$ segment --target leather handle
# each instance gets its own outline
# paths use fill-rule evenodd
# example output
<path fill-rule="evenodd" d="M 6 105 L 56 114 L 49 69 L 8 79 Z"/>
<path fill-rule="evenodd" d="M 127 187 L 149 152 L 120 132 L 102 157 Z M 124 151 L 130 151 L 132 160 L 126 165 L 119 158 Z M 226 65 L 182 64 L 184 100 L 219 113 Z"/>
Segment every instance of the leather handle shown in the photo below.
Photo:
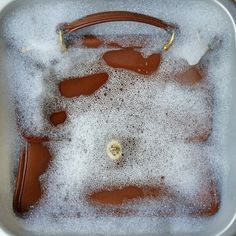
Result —
<path fill-rule="evenodd" d="M 142 14 L 132 12 L 122 11 L 111 11 L 109 12 L 104 12 L 92 14 L 79 19 L 67 24 L 63 25 L 62 29 L 69 33 L 70 33 L 83 28 L 94 25 L 108 22 L 123 21 L 131 21 L 138 22 L 151 25 L 156 27 L 161 28 L 166 30 L 171 28 L 175 28 L 174 26 L 159 19 L 154 17 Z"/>
<path fill-rule="evenodd" d="M 171 33 L 171 36 L 169 40 L 163 47 L 164 50 L 168 50 L 170 48 L 174 41 L 176 36 L 176 32 L 175 32 L 177 27 L 172 24 L 170 24 L 159 19 L 154 17 L 142 14 L 132 12 L 122 11 L 110 11 L 108 12 L 102 12 L 89 15 L 74 21 L 70 23 L 66 23 L 61 26 L 60 28 L 59 35 L 59 40 L 62 53 L 63 51 L 64 53 L 67 49 L 66 43 L 64 38 L 65 34 L 71 33 L 80 29 L 94 25 L 100 24 L 103 23 L 119 21 L 131 21 L 138 22 L 151 25 L 156 27 L 161 28 Z"/>

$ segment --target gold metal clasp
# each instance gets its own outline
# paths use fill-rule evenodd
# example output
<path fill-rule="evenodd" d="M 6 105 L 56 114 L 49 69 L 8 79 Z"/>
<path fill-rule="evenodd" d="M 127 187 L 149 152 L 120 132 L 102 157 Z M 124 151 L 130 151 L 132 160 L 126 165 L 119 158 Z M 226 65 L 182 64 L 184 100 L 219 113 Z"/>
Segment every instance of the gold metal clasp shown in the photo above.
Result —
<path fill-rule="evenodd" d="M 65 31 L 61 30 L 59 32 L 59 43 L 61 52 L 63 52 L 63 53 L 67 51 L 67 48 L 64 37 L 64 32 Z"/>
<path fill-rule="evenodd" d="M 176 33 L 173 29 L 171 36 L 169 40 L 163 47 L 163 48 L 165 51 L 169 50 L 169 49 L 173 44 L 176 38 Z"/>
<path fill-rule="evenodd" d="M 119 141 L 115 140 L 111 140 L 108 144 L 106 149 L 108 157 L 112 160 L 116 160 L 116 161 L 120 159 L 122 155 L 122 147 Z"/>

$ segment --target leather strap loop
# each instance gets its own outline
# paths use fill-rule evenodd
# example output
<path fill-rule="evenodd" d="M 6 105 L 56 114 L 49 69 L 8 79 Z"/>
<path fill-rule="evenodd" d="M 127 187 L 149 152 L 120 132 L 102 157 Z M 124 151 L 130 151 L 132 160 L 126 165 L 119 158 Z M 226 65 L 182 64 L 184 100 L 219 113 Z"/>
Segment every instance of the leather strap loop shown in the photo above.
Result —
<path fill-rule="evenodd" d="M 62 53 L 63 52 L 67 51 L 67 46 L 64 38 L 65 34 L 71 33 L 78 30 L 82 29 L 86 27 L 103 23 L 121 21 L 131 21 L 138 22 L 151 25 L 165 30 L 169 32 L 171 35 L 169 40 L 163 47 L 164 50 L 168 50 L 170 48 L 174 41 L 176 36 L 176 26 L 163 21 L 157 18 L 150 16 L 138 13 L 131 12 L 125 11 L 110 11 L 108 12 L 104 12 L 92 14 L 79 19 L 72 22 L 63 24 L 60 28 L 59 35 L 59 40 Z"/>
<path fill-rule="evenodd" d="M 151 25 L 166 30 L 171 28 L 175 28 L 175 26 L 165 22 L 161 20 L 147 15 L 136 13 L 124 11 L 111 11 L 109 12 L 104 12 L 92 14 L 79 19 L 67 24 L 64 24 L 62 28 L 64 31 L 70 33 L 83 28 L 94 25 L 108 22 L 123 21 L 131 21 L 138 22 Z"/>

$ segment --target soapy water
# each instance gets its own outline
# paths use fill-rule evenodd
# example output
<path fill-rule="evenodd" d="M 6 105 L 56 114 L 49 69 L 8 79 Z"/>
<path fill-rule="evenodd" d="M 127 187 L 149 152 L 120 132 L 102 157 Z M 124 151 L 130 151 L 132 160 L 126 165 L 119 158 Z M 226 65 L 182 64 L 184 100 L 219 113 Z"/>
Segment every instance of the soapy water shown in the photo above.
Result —
<path fill-rule="evenodd" d="M 126 206 L 140 210 L 140 215 L 122 218 L 103 216 L 98 219 L 96 208 L 88 205 L 84 198 L 88 192 L 109 185 L 125 186 L 131 183 L 139 185 L 159 183 L 161 176 L 165 176 L 165 184 L 192 202 L 195 196 L 209 187 L 209 172 L 214 173 L 219 184 L 219 191 L 223 189 L 222 183 L 227 173 L 227 164 L 222 157 L 224 132 L 229 99 L 228 84 L 230 79 L 229 68 L 231 64 L 229 57 L 231 33 L 227 29 L 228 22 L 219 10 L 202 1 L 167 1 L 163 2 L 138 0 L 134 3 L 130 1 L 109 2 L 101 1 L 96 4 L 92 1 L 60 1 L 56 3 L 30 3 L 26 6 L 19 7 L 4 18 L 2 27 L 4 40 L 8 46 L 7 51 L 9 71 L 8 70 L 12 100 L 18 112 L 17 118 L 21 132 L 33 135 L 46 135 L 53 140 L 47 144 L 54 159 L 48 171 L 40 178 L 46 193 L 37 207 L 33 209 L 23 225 L 34 232 L 54 233 L 70 232 L 112 234 L 131 234 L 160 232 L 167 223 L 171 232 L 190 232 L 200 230 L 208 221 L 199 219 L 167 217 L 161 218 L 141 216 L 152 215 L 153 210 L 170 209 L 172 203 L 167 201 L 135 202 Z M 100 58 L 109 49 L 105 48 L 92 49 L 82 48 L 71 48 L 68 53 L 62 55 L 59 49 L 56 28 L 59 23 L 72 21 L 90 13 L 110 10 L 124 10 L 144 13 L 178 25 L 179 30 L 176 41 L 169 51 L 162 53 L 162 61 L 158 71 L 148 77 L 120 69 L 112 69 Z M 150 46 L 143 50 L 143 55 L 159 52 L 167 36 L 162 30 L 136 23 L 112 23 L 82 29 L 81 34 L 107 35 L 140 34 L 151 35 Z M 79 77 L 104 71 L 109 74 L 108 82 L 92 95 L 69 99 L 60 96 L 57 84 L 65 78 L 75 76 Z M 184 71 L 197 62 L 203 68 L 205 80 L 195 86 L 185 86 L 171 79 L 171 74 Z M 124 164 L 118 169 L 105 154 L 106 143 L 115 138 L 121 140 L 124 150 Z M 63 108 L 69 115 L 64 123 L 55 127 L 50 124 L 48 117 L 51 111 Z M 211 132 L 209 139 L 202 143 L 187 143 L 188 138 L 196 135 L 196 130 Z M 212 51 L 206 51 L 209 44 L 214 43 L 214 38 L 220 39 L 221 44 L 216 44 Z M 189 210 L 175 204 L 178 213 L 186 215 Z M 119 44 L 124 46 L 128 43 L 120 38 Z"/>

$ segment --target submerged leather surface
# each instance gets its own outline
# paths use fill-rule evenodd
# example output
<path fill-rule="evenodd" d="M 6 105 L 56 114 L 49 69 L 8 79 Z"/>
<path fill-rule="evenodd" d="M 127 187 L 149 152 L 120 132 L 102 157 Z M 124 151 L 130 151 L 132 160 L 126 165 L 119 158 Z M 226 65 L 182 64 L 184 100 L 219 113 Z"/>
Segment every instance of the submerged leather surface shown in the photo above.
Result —
<path fill-rule="evenodd" d="M 45 141 L 38 138 L 31 138 L 26 141 L 26 145 L 24 149 L 21 154 L 19 165 L 15 191 L 14 195 L 13 206 L 14 210 L 18 213 L 25 213 L 41 199 L 43 190 L 42 191 L 39 178 L 47 169 L 51 160 L 51 156 L 47 148 L 44 143 Z"/>
<path fill-rule="evenodd" d="M 155 186 L 134 186 L 132 185 L 121 188 L 118 186 L 110 186 L 88 195 L 88 201 L 92 204 L 99 205 L 104 207 L 104 212 L 109 205 L 118 206 L 117 215 L 120 216 L 135 214 L 135 212 L 128 212 L 122 209 L 123 205 L 135 199 L 155 198 L 160 199 L 168 197 L 171 201 L 193 209 L 192 214 L 194 216 L 209 216 L 213 215 L 218 211 L 220 203 L 220 198 L 217 189 L 217 185 L 212 175 L 212 179 L 208 191 L 205 190 L 195 197 L 194 201 L 184 201 L 177 196 L 174 192 L 167 190 L 163 179 L 163 185 Z M 43 191 L 42 190 L 39 179 L 41 174 L 45 173 L 52 158 L 46 146 L 47 138 L 37 137 L 28 137 L 26 140 L 26 145 L 21 154 L 19 165 L 16 188 L 14 196 L 14 210 L 18 213 L 22 214 L 27 212 L 41 199 Z M 185 86 L 193 86 L 203 80 L 203 76 L 197 68 L 193 67 L 185 72 L 174 76 L 173 79 Z M 201 143 L 207 141 L 207 140 L 211 133 L 211 129 L 207 130 L 204 130 L 196 136 L 190 137 L 185 141 L 188 143 Z M 167 216 L 175 215 L 175 208 L 170 212 L 157 212 L 157 215 Z M 72 83 L 72 88 L 75 78 L 72 79 L 64 80 L 68 83 Z M 83 85 L 78 92 L 87 84 L 82 80 Z M 69 89 L 67 92 L 77 93 Z M 186 79 L 191 75 L 191 81 Z M 86 85 L 90 88 L 91 84 Z M 72 94 L 78 96 L 81 94 Z M 196 208 L 193 206 L 199 206 Z"/>
<path fill-rule="evenodd" d="M 22 150 L 19 165 L 15 192 L 14 197 L 13 206 L 16 213 L 23 214 L 29 211 L 32 206 L 35 206 L 42 197 L 43 191 L 39 180 L 41 175 L 46 171 L 52 158 L 46 146 L 46 140 L 39 137 L 26 138 L 26 144 L 24 149 Z M 150 187 L 145 186 L 141 187 L 131 185 L 121 188 L 118 186 L 108 186 L 110 189 L 102 189 L 89 195 L 87 200 L 92 204 L 104 206 L 104 210 L 109 205 L 114 205 L 118 206 L 117 215 L 120 216 L 135 214 L 135 212 L 129 212 L 122 210 L 122 205 L 131 200 L 139 198 L 155 198 L 159 199 L 169 197 L 174 203 L 180 200 L 173 192 L 167 191 L 163 181 L 163 185 Z M 134 48 L 132 46 L 125 48 L 114 42 L 109 42 L 106 46 L 114 49 L 105 53 L 102 58 L 107 65 L 113 68 L 118 68 L 135 72 L 139 74 L 149 75 L 158 70 L 161 59 L 161 54 L 154 54 L 145 59 L 137 49 L 137 44 Z M 104 73 L 100 73 L 78 78 L 67 78 L 59 84 L 59 90 L 62 96 L 69 98 L 92 94 L 108 80 L 108 74 Z M 216 183 L 213 177 L 208 190 L 195 197 L 194 202 L 190 202 L 181 200 L 181 204 L 184 206 L 193 207 L 192 216 L 209 216 L 213 215 L 218 211 L 220 202 Z M 184 73 L 174 76 L 172 79 L 186 86 L 193 86 L 201 81 L 203 77 L 197 68 L 193 67 Z M 97 48 L 105 45 L 102 40 L 90 35 L 89 37 L 84 37 L 82 45 L 89 48 Z M 201 134 L 193 137 L 189 137 L 185 142 L 192 143 L 201 143 L 206 141 L 210 135 L 211 129 L 205 131 Z M 51 123 L 55 126 L 64 122 L 66 118 L 66 113 L 60 112 L 51 115 Z M 174 208 L 172 212 L 161 213 L 162 216 L 175 214 Z M 81 45 L 81 43 L 74 41 L 69 46 Z M 70 31 L 69 26 L 73 28 L 79 22 L 67 26 Z M 203 205 L 195 210 L 193 205 Z M 192 78 L 191 82 L 188 77 Z"/>

